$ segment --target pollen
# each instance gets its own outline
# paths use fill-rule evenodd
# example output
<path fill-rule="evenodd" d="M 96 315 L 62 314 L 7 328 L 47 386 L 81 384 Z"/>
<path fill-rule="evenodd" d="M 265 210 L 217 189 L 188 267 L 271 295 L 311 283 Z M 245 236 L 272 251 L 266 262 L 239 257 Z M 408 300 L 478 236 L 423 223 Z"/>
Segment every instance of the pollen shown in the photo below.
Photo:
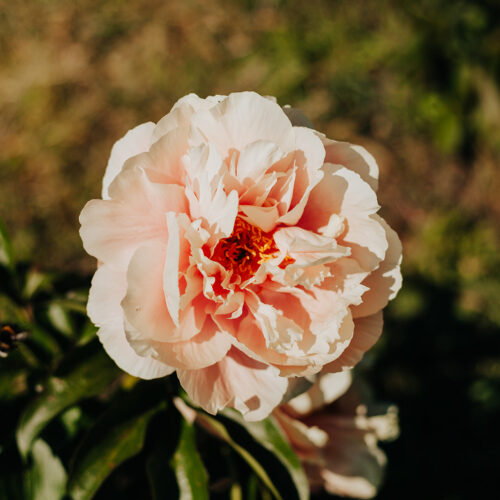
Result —
<path fill-rule="evenodd" d="M 232 233 L 229 237 L 220 240 L 214 250 L 212 259 L 223 265 L 226 269 L 233 271 L 233 277 L 239 276 L 243 282 L 253 276 L 257 271 L 262 263 L 277 256 L 279 252 L 271 233 L 264 232 L 259 228 L 250 224 L 241 218 L 237 216 Z"/>

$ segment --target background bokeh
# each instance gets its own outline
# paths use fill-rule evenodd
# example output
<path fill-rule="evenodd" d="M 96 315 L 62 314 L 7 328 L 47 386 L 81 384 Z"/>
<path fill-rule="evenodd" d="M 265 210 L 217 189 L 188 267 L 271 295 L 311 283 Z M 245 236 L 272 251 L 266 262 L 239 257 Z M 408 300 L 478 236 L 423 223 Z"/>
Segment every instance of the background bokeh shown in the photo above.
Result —
<path fill-rule="evenodd" d="M 86 200 L 99 196 L 102 176 L 112 144 L 129 129 L 142 122 L 159 120 L 181 96 L 193 91 L 203 97 L 246 89 L 277 97 L 278 102 L 303 109 L 317 128 L 332 138 L 362 144 L 376 157 L 380 167 L 380 199 L 383 215 L 400 234 L 404 247 L 404 288 L 387 310 L 384 337 L 360 368 L 368 375 L 379 398 L 396 403 L 400 408 L 401 438 L 385 447 L 390 463 L 379 499 L 454 499 L 487 498 L 497 489 L 500 397 L 500 10 L 499 1 L 393 0 L 364 1 L 306 0 L 189 0 L 179 1 L 13 0 L 0 3 L 0 214 L 10 233 L 19 258 L 36 262 L 43 269 L 64 269 L 89 274 L 96 263 L 83 252 L 78 234 L 78 215 Z"/>

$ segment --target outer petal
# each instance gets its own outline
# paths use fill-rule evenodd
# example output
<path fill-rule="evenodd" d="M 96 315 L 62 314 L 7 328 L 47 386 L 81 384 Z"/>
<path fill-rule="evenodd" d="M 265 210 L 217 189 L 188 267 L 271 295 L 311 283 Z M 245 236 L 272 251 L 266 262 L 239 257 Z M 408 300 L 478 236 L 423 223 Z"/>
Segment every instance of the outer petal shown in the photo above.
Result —
<path fill-rule="evenodd" d="M 342 165 L 358 173 L 364 181 L 368 183 L 376 192 L 378 188 L 378 180 L 379 170 L 375 159 L 366 149 L 361 146 L 351 144 L 347 142 L 342 142 L 336 141 L 322 137 L 326 152 L 325 162 Z"/>
<path fill-rule="evenodd" d="M 218 95 L 214 96 L 210 96 L 204 99 L 199 97 L 195 94 L 191 93 L 179 99 L 172 108 L 172 110 L 159 121 L 153 133 L 153 140 L 154 142 L 170 131 L 179 127 L 188 126 L 193 113 L 201 109 L 209 109 L 226 98 L 227 97 Z"/>
<path fill-rule="evenodd" d="M 231 406 L 239 410 L 247 420 L 260 420 L 268 416 L 273 409 L 279 404 L 287 387 L 287 379 L 279 376 L 274 368 L 251 359 L 240 351 L 233 347 L 225 357 L 218 363 L 201 370 L 186 371 L 178 369 L 178 375 L 180 382 L 192 400 L 210 413 L 214 414 L 219 410 L 227 406 Z"/>
<path fill-rule="evenodd" d="M 86 251 L 101 261 L 116 269 L 125 270 L 132 255 L 139 246 L 149 241 L 166 239 L 167 227 L 164 213 L 168 211 L 183 212 L 187 211 L 187 202 L 182 187 L 175 185 L 162 185 L 151 183 L 142 169 L 128 169 L 117 176 L 110 189 L 114 200 L 92 200 L 86 204 L 80 215 L 81 228 L 80 233 Z"/>
<path fill-rule="evenodd" d="M 356 365 L 363 357 L 364 353 L 368 351 L 377 341 L 382 333 L 383 323 L 383 315 L 381 310 L 373 315 L 354 319 L 355 328 L 353 337 L 349 345 L 339 358 L 324 366 L 324 372 L 337 372 L 347 367 L 350 368 Z"/>
<path fill-rule="evenodd" d="M 107 353 L 121 369 L 135 376 L 145 379 L 150 379 L 162 377 L 172 373 L 174 369 L 166 364 L 150 357 L 139 357 L 127 341 L 123 325 L 123 313 L 120 303 L 126 291 L 126 281 L 124 273 L 113 271 L 109 266 L 101 266 L 94 275 L 90 292 L 88 306 L 88 313 L 93 322 L 100 327 L 97 334 Z"/>
<path fill-rule="evenodd" d="M 401 287 L 402 283 L 402 277 L 400 267 L 402 259 L 402 245 L 395 231 L 382 219 L 377 217 L 380 223 L 385 230 L 389 246 L 384 259 L 376 270 L 369 275 L 362 283 L 369 289 L 363 296 L 363 302 L 352 309 L 354 318 L 358 317 L 370 315 L 382 309 L 387 305 L 388 301 L 393 299 Z"/>
<path fill-rule="evenodd" d="M 152 122 L 148 122 L 137 126 L 129 131 L 119 140 L 113 146 L 103 180 L 102 195 L 102 199 L 109 199 L 108 193 L 108 189 L 111 183 L 121 170 L 126 160 L 132 157 L 148 150 L 151 145 L 153 132 L 156 125 Z"/>
<path fill-rule="evenodd" d="M 325 164 L 323 170 L 325 174 L 322 180 L 313 190 L 309 196 L 309 200 L 299 224 L 303 228 L 317 231 L 321 228 L 328 227 L 332 214 L 337 214 L 346 218 L 347 228 L 340 241 L 352 248 L 352 254 L 366 270 L 374 270 L 385 255 L 388 245 L 385 231 L 378 219 L 373 217 L 379 208 L 375 192 L 358 174 L 338 165 Z"/>
<path fill-rule="evenodd" d="M 279 368 L 283 376 L 297 375 L 305 376 L 317 373 L 326 363 L 339 357 L 348 346 L 353 334 L 354 327 L 350 313 L 338 300 L 335 293 L 318 289 L 314 290 L 314 294 L 294 289 L 284 289 L 281 293 L 263 288 L 259 293 L 258 297 L 266 307 L 273 306 L 276 318 L 285 318 L 291 323 L 289 328 L 286 323 L 279 324 L 276 320 L 276 327 L 271 321 L 266 325 L 252 314 L 247 314 L 239 324 L 233 326 L 232 322 L 224 322 L 217 318 L 217 323 L 236 338 L 241 349 L 263 361 L 270 363 Z M 284 341 L 290 344 L 289 351 L 271 349 L 270 342 L 274 327 L 276 338 L 273 342 L 273 347 Z M 297 327 L 303 328 L 301 339 L 297 338 Z"/>
<path fill-rule="evenodd" d="M 191 125 L 200 132 L 204 142 L 215 144 L 222 158 L 226 158 L 231 150 L 241 151 L 247 145 L 256 141 L 261 140 L 274 142 L 284 152 L 292 151 L 294 147 L 294 136 L 291 124 L 279 105 L 252 92 L 232 93 L 222 102 L 207 110 L 199 110 L 192 116 Z"/>
<path fill-rule="evenodd" d="M 184 185 L 185 179 L 185 172 L 182 163 L 183 156 L 188 152 L 188 127 L 182 128 L 175 128 L 159 138 L 156 142 L 153 143 L 149 150 L 128 160 L 125 165 L 124 169 L 130 166 L 138 166 L 145 169 L 150 179 L 154 182 L 166 184 L 175 184 Z"/>
<path fill-rule="evenodd" d="M 209 366 L 220 361 L 226 355 L 232 344 L 232 338 L 227 334 L 220 331 L 212 320 L 208 317 L 200 333 L 196 335 L 190 340 L 172 343 L 168 343 L 154 342 L 154 348 L 158 354 L 158 358 L 165 362 L 179 369 L 190 370 L 198 370 Z"/>

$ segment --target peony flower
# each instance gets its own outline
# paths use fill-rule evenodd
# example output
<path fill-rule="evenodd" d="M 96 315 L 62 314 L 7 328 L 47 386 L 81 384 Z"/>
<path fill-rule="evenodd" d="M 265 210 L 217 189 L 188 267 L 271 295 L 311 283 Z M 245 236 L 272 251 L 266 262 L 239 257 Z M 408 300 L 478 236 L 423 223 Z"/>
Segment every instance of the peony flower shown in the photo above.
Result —
<path fill-rule="evenodd" d="M 396 438 L 399 432 L 397 414 L 397 409 L 393 406 L 379 406 L 368 407 L 361 402 L 355 389 L 350 388 L 351 376 L 349 371 L 321 375 L 309 391 L 275 409 L 273 415 L 285 433 L 304 466 L 312 490 L 325 489 L 328 493 L 358 498 L 371 498 L 375 496 L 380 485 L 387 457 L 377 445 L 379 440 L 387 440 Z"/>
<path fill-rule="evenodd" d="M 202 99 L 193 94 L 180 99 L 158 123 L 145 123 L 131 130 L 114 145 L 103 180 L 102 199 L 89 201 L 81 213 L 81 235 L 86 251 L 100 262 L 91 287 L 87 313 L 99 328 L 98 335 L 107 352 L 123 370 L 142 378 L 162 377 L 175 371 L 190 398 L 211 413 L 230 405 L 251 419 L 264 419 L 283 398 L 291 378 L 312 375 L 323 369 L 334 371 L 356 364 L 382 333 L 382 309 L 400 288 L 401 245 L 394 231 L 377 214 L 377 166 L 372 156 L 360 147 L 328 139 L 310 128 L 293 125 L 304 118 L 296 111 L 280 107 L 273 100 L 249 91 Z"/>

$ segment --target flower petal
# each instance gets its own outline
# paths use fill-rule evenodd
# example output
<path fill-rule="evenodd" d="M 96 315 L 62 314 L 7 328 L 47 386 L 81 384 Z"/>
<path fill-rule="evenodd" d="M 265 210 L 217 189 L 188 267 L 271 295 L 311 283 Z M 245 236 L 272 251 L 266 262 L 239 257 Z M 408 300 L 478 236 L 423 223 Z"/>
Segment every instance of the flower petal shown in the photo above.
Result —
<path fill-rule="evenodd" d="M 350 248 L 338 245 L 335 239 L 323 236 L 313 232 L 297 227 L 284 227 L 276 231 L 273 236 L 276 244 L 281 253 L 292 258 L 295 262 L 290 266 L 306 266 L 323 264 L 331 262 L 343 257 L 350 255 Z"/>
<path fill-rule="evenodd" d="M 80 215 L 81 228 L 80 233 L 86 251 L 101 261 L 117 269 L 126 270 L 130 258 L 139 246 L 150 241 L 166 240 L 167 230 L 164 214 L 168 211 L 181 212 L 187 211 L 187 202 L 182 187 L 175 185 L 163 185 L 151 183 L 143 169 L 128 169 L 117 176 L 109 190 L 114 199 L 110 200 L 92 200 L 87 203 Z"/>
<path fill-rule="evenodd" d="M 175 342 L 189 339 L 198 334 L 206 316 L 203 307 L 189 307 L 180 315 L 178 328 L 174 323 L 168 311 L 165 298 L 163 276 L 166 254 L 165 244 L 153 242 L 139 248 L 131 259 L 127 274 L 127 292 L 122 302 L 122 306 L 127 320 L 133 328 L 126 327 L 128 338 L 132 346 L 138 346 L 149 339 L 162 342 Z"/>
<path fill-rule="evenodd" d="M 240 205 L 239 209 L 242 214 L 242 218 L 251 224 L 258 227 L 265 232 L 270 232 L 276 225 L 279 215 L 277 207 L 273 206 L 264 207 L 248 205 Z"/>
<path fill-rule="evenodd" d="M 243 181 L 248 178 L 256 181 L 274 164 L 285 156 L 285 155 L 274 142 L 260 140 L 249 144 L 241 151 L 237 162 L 236 173 L 238 180 Z"/>
<path fill-rule="evenodd" d="M 148 122 L 137 126 L 129 131 L 120 139 L 113 146 L 103 180 L 102 195 L 102 199 L 109 199 L 108 193 L 108 189 L 112 181 L 120 172 L 126 160 L 132 157 L 148 150 L 151 145 L 153 132 L 156 124 Z"/>
<path fill-rule="evenodd" d="M 384 259 L 376 270 L 371 273 L 363 282 L 368 289 L 362 298 L 362 303 L 352 309 L 354 317 L 358 317 L 370 315 L 382 309 L 387 305 L 388 301 L 393 299 L 401 287 L 402 283 L 402 277 L 400 268 L 402 257 L 402 248 L 401 243 L 395 231 L 382 219 L 377 217 L 380 223 L 385 230 L 389 246 Z"/>
<path fill-rule="evenodd" d="M 287 379 L 279 376 L 277 370 L 269 366 L 251 359 L 240 351 L 233 347 L 225 357 L 217 363 L 201 370 L 178 370 L 178 375 L 180 382 L 192 400 L 199 404 L 208 412 L 213 414 L 227 406 L 231 406 L 239 410 L 247 420 L 260 420 L 267 417 L 274 408 L 280 402 L 287 387 Z"/>
<path fill-rule="evenodd" d="M 293 409 L 296 414 L 305 415 L 322 408 L 336 400 L 344 394 L 349 388 L 352 382 L 352 374 L 350 370 L 345 370 L 335 373 L 323 373 L 319 374 L 315 384 L 306 392 L 294 398 L 287 403 L 287 406 Z"/>
<path fill-rule="evenodd" d="M 313 190 L 309 196 L 309 200 L 299 224 L 303 228 L 315 231 L 328 227 L 332 213 L 344 217 L 347 224 L 347 229 L 339 242 L 348 245 L 352 250 L 352 254 L 366 270 L 374 270 L 384 257 L 388 246 L 386 232 L 377 218 L 372 217 L 379 208 L 375 192 L 357 173 L 337 165 L 325 164 L 323 170 L 325 175 L 321 181 Z"/>
<path fill-rule="evenodd" d="M 312 190 L 321 180 L 323 176 L 322 167 L 325 155 L 324 147 L 314 132 L 307 128 L 301 127 L 293 127 L 296 140 L 295 165 L 297 168 L 295 172 L 294 189 L 289 211 L 280 217 L 279 222 L 289 225 L 294 225 L 299 221 L 308 202 L 309 196 Z"/>
<path fill-rule="evenodd" d="M 382 310 L 372 315 L 354 319 L 354 335 L 349 345 L 341 355 L 335 360 L 324 366 L 324 372 L 337 372 L 347 368 L 353 367 L 360 362 L 364 355 L 377 341 L 382 333 L 383 323 L 383 317 Z"/>
<path fill-rule="evenodd" d="M 158 359 L 178 369 L 189 370 L 196 370 L 205 368 L 221 360 L 226 355 L 232 344 L 232 338 L 227 334 L 219 330 L 216 325 L 211 319 L 207 318 L 200 333 L 199 333 L 189 340 L 172 343 L 164 343 L 158 342 L 154 343 L 154 347 L 158 355 Z"/>
<path fill-rule="evenodd" d="M 206 110 L 199 110 L 191 117 L 191 125 L 200 132 L 204 142 L 215 144 L 222 158 L 226 158 L 232 149 L 242 151 L 247 145 L 260 140 L 273 142 L 284 152 L 292 151 L 294 146 L 294 136 L 291 124 L 279 105 L 268 99 L 264 98 L 253 92 L 231 93 L 224 101 Z"/>
<path fill-rule="evenodd" d="M 354 171 L 360 175 L 362 179 L 370 185 L 375 192 L 378 188 L 378 182 L 379 170 L 375 159 L 364 147 L 351 144 L 347 142 L 334 141 L 323 136 L 322 139 L 326 152 L 325 162 L 329 163 L 342 165 Z"/>
<path fill-rule="evenodd" d="M 107 266 L 101 266 L 95 273 L 90 290 L 88 306 L 88 313 L 93 322 L 100 327 L 97 334 L 107 353 L 121 369 L 137 377 L 148 379 L 163 377 L 173 372 L 174 368 L 150 357 L 139 357 L 127 341 L 123 325 L 123 312 L 120 303 L 126 292 L 126 281 L 124 273 L 117 272 Z"/>

